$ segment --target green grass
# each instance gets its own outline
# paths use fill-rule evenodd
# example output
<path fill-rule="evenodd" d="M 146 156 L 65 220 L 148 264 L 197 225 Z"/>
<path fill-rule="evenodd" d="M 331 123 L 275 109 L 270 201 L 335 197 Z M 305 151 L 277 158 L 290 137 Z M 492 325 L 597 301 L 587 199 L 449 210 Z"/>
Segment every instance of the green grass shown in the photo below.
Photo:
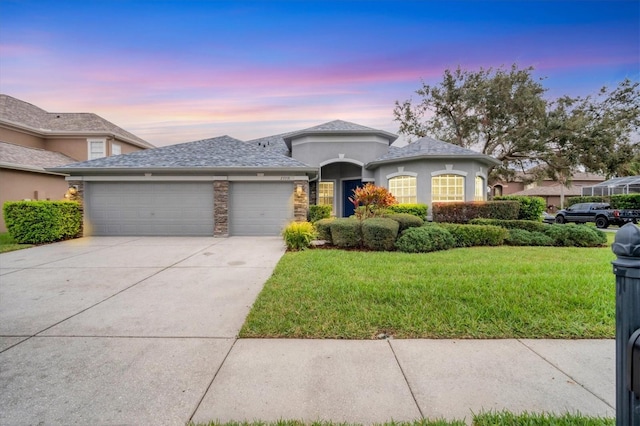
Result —
<path fill-rule="evenodd" d="M 514 414 L 507 411 L 500 412 L 487 412 L 474 415 L 472 425 L 477 426 L 615 426 L 615 419 L 585 416 L 580 414 L 566 414 L 560 415 L 541 413 L 542 414 L 528 413 Z M 313 422 L 307 423 L 300 421 L 281 420 L 276 422 L 223 422 L 197 423 L 198 426 L 321 426 L 347 426 L 356 424 L 325 422 Z M 462 420 L 418 420 L 413 422 L 391 422 L 380 424 L 386 426 L 463 426 L 467 423 Z"/>
<path fill-rule="evenodd" d="M 381 334 L 391 335 L 397 338 L 613 338 L 615 334 L 615 280 L 610 262 L 616 258 L 609 248 L 502 247 L 477 247 L 422 254 L 409 254 L 394 252 L 366 252 L 331 250 L 310 250 L 285 254 L 257 299 L 240 333 L 241 337 L 328 338 L 371 339 Z"/>
<path fill-rule="evenodd" d="M 11 236 L 7 233 L 0 233 L 0 253 L 8 252 L 31 247 L 34 245 L 28 244 L 19 244 L 15 242 Z"/>

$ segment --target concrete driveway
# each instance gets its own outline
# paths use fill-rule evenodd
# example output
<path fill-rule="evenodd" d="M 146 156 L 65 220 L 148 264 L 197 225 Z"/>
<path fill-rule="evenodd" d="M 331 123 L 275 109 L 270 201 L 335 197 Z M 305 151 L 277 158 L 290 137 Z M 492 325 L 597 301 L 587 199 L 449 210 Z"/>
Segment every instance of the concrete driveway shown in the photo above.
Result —
<path fill-rule="evenodd" d="M 0 424 L 183 424 L 191 418 L 232 346 L 250 308 L 284 251 L 281 238 L 180 238 L 94 237 L 63 242 L 0 255 Z"/>

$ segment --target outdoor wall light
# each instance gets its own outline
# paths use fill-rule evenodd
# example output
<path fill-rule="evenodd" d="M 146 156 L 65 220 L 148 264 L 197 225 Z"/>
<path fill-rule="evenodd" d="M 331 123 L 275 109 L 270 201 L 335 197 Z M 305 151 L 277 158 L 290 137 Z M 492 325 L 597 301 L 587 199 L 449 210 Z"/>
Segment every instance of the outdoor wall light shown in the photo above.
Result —
<path fill-rule="evenodd" d="M 298 196 L 302 195 L 303 191 L 302 185 L 300 184 L 299 183 L 296 187 L 296 193 Z"/>

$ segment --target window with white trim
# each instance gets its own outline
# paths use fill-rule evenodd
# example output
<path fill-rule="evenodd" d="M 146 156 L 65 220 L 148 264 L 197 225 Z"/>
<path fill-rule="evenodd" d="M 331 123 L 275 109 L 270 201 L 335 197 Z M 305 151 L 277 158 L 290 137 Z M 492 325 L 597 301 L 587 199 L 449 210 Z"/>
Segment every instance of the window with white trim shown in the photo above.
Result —
<path fill-rule="evenodd" d="M 318 202 L 317 200 L 318 205 L 328 205 L 332 206 L 332 211 L 334 211 L 334 203 L 335 185 L 333 181 L 321 181 L 318 185 Z"/>
<path fill-rule="evenodd" d="M 417 203 L 417 180 L 415 176 L 401 175 L 392 178 L 388 180 L 389 192 L 394 195 L 398 203 Z"/>
<path fill-rule="evenodd" d="M 88 139 L 88 160 L 91 160 L 104 157 L 106 156 L 106 139 Z"/>
<path fill-rule="evenodd" d="M 464 184 L 465 179 L 463 176 L 450 174 L 445 174 L 432 177 L 432 202 L 451 202 L 464 201 Z"/>
<path fill-rule="evenodd" d="M 111 146 L 111 154 L 114 155 L 121 155 L 122 152 L 120 144 L 112 143 Z"/>
<path fill-rule="evenodd" d="M 477 201 L 484 201 L 485 199 L 485 189 L 484 180 L 481 176 L 476 176 L 475 181 L 475 193 L 474 200 Z"/>

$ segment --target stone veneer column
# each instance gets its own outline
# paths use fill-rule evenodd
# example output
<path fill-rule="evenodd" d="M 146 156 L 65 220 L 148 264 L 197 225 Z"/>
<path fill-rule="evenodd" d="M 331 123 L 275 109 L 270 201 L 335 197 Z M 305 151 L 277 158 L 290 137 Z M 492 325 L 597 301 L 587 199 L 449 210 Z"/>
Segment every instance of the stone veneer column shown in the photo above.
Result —
<path fill-rule="evenodd" d="M 229 187 L 229 181 L 218 180 L 213 182 L 214 200 L 214 237 L 228 237 L 229 233 L 228 224 L 228 209 Z"/>
<path fill-rule="evenodd" d="M 308 193 L 309 195 L 309 182 L 307 181 L 297 180 L 299 181 L 294 181 L 294 218 L 296 222 L 300 222 L 307 221 L 308 216 L 309 202 Z M 299 195 L 297 189 L 300 185 L 302 187 L 302 191 Z"/>
<path fill-rule="evenodd" d="M 85 220 L 84 211 L 84 181 L 76 180 L 71 180 L 67 182 L 69 188 L 76 187 L 77 191 L 76 196 L 76 201 L 78 201 L 80 205 L 81 212 L 82 218 L 82 222 L 80 231 L 78 237 L 84 237 L 84 224 Z"/>

